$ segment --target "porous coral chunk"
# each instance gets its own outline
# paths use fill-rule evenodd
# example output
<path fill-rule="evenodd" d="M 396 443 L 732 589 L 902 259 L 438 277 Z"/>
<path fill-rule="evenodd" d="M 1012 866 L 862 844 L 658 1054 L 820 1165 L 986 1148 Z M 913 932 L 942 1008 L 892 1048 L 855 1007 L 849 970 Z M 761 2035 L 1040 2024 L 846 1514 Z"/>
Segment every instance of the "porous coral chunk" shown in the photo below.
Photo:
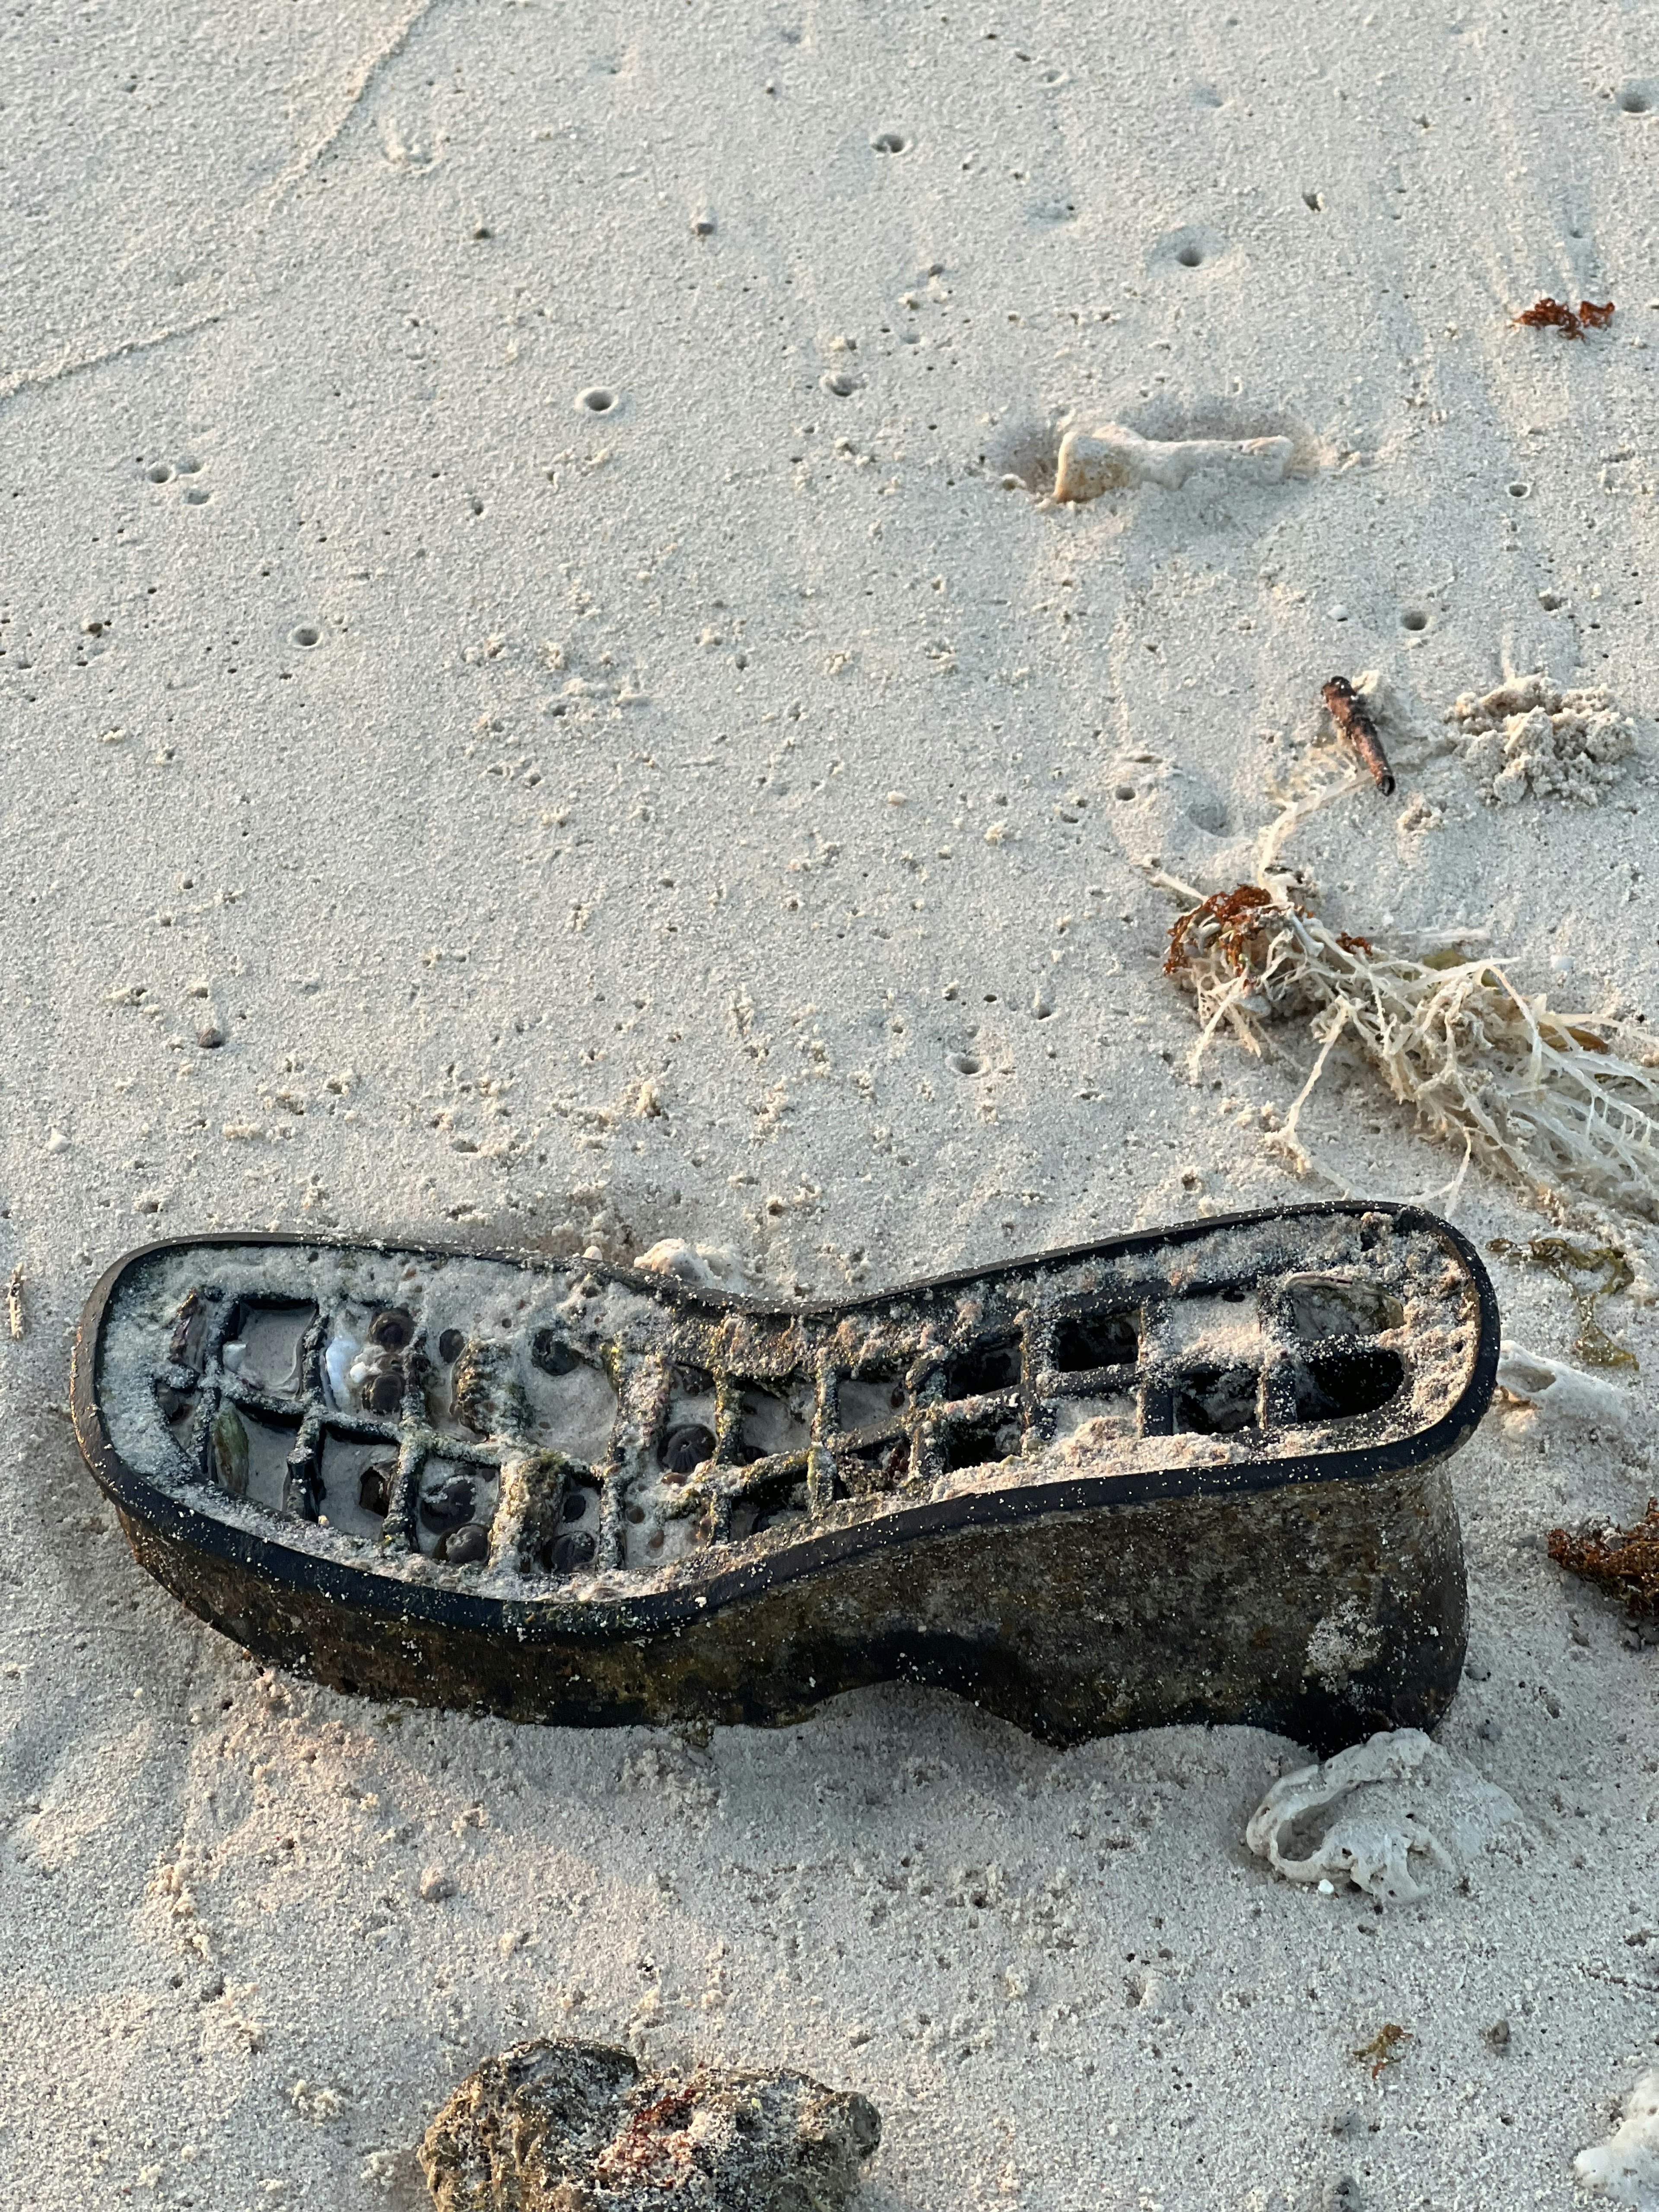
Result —
<path fill-rule="evenodd" d="M 1610 694 L 1603 689 L 1559 690 L 1540 673 L 1498 687 L 1483 696 L 1460 695 L 1445 717 L 1462 736 L 1464 762 L 1489 805 L 1514 805 L 1531 797 L 1558 798 L 1594 806 L 1620 776 L 1621 764 L 1635 750 L 1635 725 L 1615 708 Z"/>
<path fill-rule="evenodd" d="M 419 2154 L 437 2212 L 840 2212 L 860 2187 L 862 2165 L 880 2141 L 880 2116 L 862 2095 L 835 2091 L 790 2069 L 657 2071 L 642 2069 L 619 2046 L 550 2038 L 523 2043 L 483 2063 L 459 2087 L 429 2126 Z"/>

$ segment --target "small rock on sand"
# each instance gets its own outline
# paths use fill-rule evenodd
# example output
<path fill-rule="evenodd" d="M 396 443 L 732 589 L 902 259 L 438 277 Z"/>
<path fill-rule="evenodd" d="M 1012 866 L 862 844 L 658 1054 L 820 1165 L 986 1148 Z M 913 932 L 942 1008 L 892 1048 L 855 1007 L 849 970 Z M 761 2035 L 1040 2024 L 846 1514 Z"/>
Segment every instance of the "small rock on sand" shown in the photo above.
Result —
<path fill-rule="evenodd" d="M 644 2069 L 621 2047 L 556 2038 L 526 2042 L 482 2063 L 459 2087 L 429 2127 L 419 2154 L 437 2212 L 836 2212 L 859 2191 L 862 2164 L 876 2148 L 882 2130 L 877 2109 L 859 2094 L 833 2091 L 789 2069 L 661 2071 Z"/>

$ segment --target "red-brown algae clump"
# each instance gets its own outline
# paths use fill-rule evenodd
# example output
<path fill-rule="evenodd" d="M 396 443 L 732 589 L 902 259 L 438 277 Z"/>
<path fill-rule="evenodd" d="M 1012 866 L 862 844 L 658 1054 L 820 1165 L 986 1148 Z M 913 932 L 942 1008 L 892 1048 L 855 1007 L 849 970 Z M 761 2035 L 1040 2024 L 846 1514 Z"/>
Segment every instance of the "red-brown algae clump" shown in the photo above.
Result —
<path fill-rule="evenodd" d="M 1559 327 L 1568 340 L 1583 339 L 1586 328 L 1603 328 L 1610 322 L 1616 307 L 1612 301 L 1599 305 L 1583 300 L 1576 312 L 1566 303 L 1544 295 L 1513 319 L 1515 325 L 1525 327 Z"/>
<path fill-rule="evenodd" d="M 1644 1517 L 1626 1528 L 1602 1527 L 1570 1531 L 1559 1526 L 1548 1533 L 1549 1558 L 1571 1572 L 1601 1587 L 1607 1595 L 1622 1601 L 1633 1619 L 1659 1620 L 1659 1500 L 1650 1498 Z"/>

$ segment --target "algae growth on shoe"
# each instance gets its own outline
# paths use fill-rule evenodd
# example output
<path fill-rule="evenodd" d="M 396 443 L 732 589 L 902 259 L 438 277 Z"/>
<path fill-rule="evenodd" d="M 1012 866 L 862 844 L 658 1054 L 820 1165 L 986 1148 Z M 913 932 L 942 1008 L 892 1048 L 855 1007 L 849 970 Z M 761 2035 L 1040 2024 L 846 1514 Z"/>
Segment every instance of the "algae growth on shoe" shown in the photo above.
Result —
<path fill-rule="evenodd" d="M 257 1650 L 350 1686 L 563 1719 L 792 1717 L 853 1683 L 908 1674 L 963 1690 L 1036 1732 L 1063 1739 L 1188 1711 L 1301 1717 L 1311 1741 L 1431 1712 L 1456 1680 L 1462 1573 L 1448 1498 L 1428 1501 L 1413 1541 L 1382 1531 L 1485 1410 L 1496 1345 L 1489 1288 L 1473 1251 L 1446 1225 L 1413 1210 L 1334 1205 L 1181 1225 L 839 1304 L 779 1310 L 605 1267 L 292 1240 L 225 1238 L 154 1248 L 113 1269 L 90 1302 L 76 1358 L 76 1430 L 143 1561 L 196 1609 Z M 1319 1623 L 1337 1603 L 1373 1605 L 1378 1631 L 1340 1683 L 1317 1662 Z M 1313 1711 L 1334 1697 L 1354 1705 L 1352 1726 Z M 1200 1594 L 1224 1569 L 1225 1605 Z"/>

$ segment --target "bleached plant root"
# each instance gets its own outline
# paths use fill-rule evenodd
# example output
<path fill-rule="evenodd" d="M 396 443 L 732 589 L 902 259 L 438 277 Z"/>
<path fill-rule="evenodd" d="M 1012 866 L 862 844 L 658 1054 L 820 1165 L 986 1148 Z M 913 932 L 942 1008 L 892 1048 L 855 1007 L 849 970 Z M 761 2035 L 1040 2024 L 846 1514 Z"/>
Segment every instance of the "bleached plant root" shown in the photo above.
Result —
<path fill-rule="evenodd" d="M 1222 1026 L 1253 1052 L 1264 1049 L 1263 1024 L 1279 1017 L 1302 1017 L 1325 1055 L 1340 1035 L 1375 1066 L 1396 1099 L 1413 1105 L 1426 1130 L 1554 1206 L 1570 1188 L 1649 1218 L 1659 1218 L 1659 1069 L 1621 1053 L 1618 1025 L 1597 1018 L 1560 1013 L 1519 990 L 1494 960 L 1437 953 L 1425 958 L 1379 948 L 1365 938 L 1335 932 L 1276 891 L 1247 884 L 1205 898 L 1176 919 L 1164 971 L 1194 991 L 1200 1027 L 1193 1066 Z M 1310 1164 L 1294 1134 L 1305 1091 L 1279 1140 L 1301 1170 Z"/>

